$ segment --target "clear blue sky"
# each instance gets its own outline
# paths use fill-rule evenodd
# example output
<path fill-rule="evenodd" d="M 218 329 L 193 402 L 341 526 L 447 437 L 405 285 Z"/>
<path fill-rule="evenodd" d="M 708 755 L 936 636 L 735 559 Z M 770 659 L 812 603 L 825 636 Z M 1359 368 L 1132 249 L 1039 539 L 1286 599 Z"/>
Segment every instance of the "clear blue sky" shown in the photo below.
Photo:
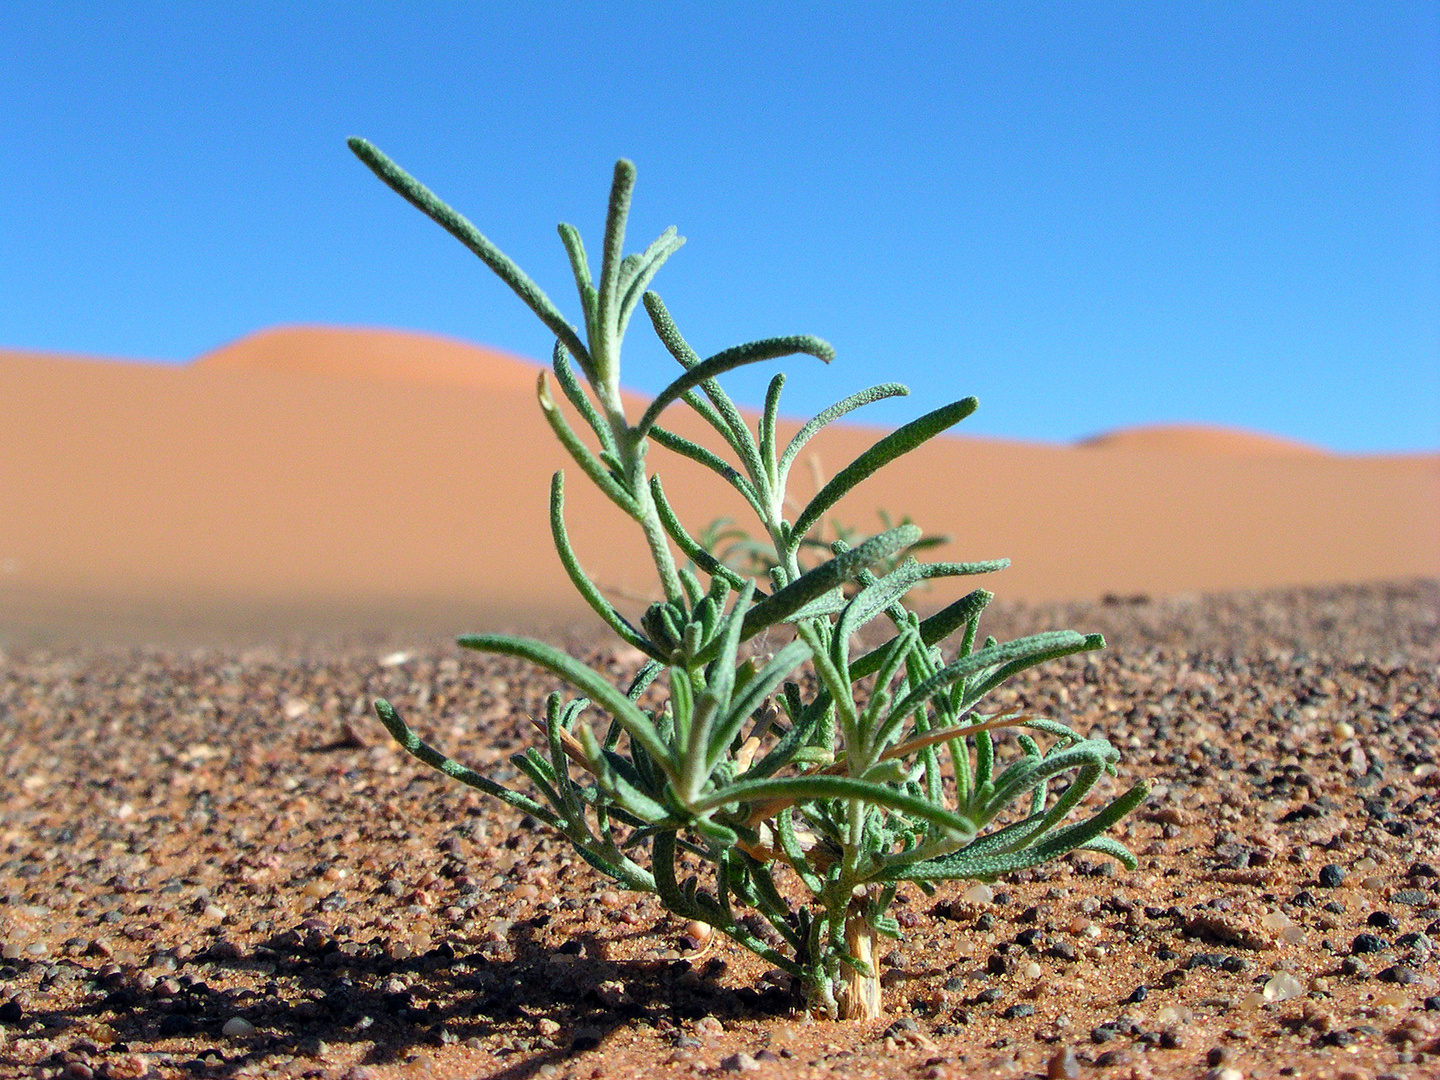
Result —
<path fill-rule="evenodd" d="M 0 345 L 179 361 L 278 322 L 380 325 L 430 330 L 542 358 L 550 344 L 542 327 L 474 258 L 385 189 L 344 148 L 345 135 L 366 135 L 447 198 L 525 267 L 575 317 L 556 221 L 577 223 L 597 251 L 611 163 L 624 154 L 639 166 L 632 248 L 673 222 L 691 239 L 655 283 L 701 352 L 773 333 L 815 332 L 837 345 L 836 364 L 788 360 L 787 413 L 807 412 L 874 380 L 909 381 L 916 397 L 876 407 L 869 418 L 890 424 L 954 397 L 978 393 L 983 404 L 964 431 L 1058 441 L 1130 424 L 1197 420 L 1260 429 L 1348 451 L 1437 449 L 1440 438 L 1440 8 L 1434 3 L 949 3 L 930 4 L 3 4 L 0 22 Z M 638 318 L 627 351 L 626 383 L 654 392 L 674 371 Z M 769 371 L 730 383 L 743 399 L 757 397 Z"/>

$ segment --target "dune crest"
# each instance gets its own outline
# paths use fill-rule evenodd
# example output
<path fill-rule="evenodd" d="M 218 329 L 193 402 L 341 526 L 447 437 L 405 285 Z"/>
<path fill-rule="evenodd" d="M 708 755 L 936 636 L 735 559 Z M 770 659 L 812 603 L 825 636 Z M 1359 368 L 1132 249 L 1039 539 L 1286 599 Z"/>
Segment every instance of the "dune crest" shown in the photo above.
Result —
<path fill-rule="evenodd" d="M 1215 425 L 1193 424 L 1164 424 L 1120 428 L 1077 441 L 1075 446 L 1087 449 L 1118 450 L 1223 456 L 1330 456 L 1328 451 L 1302 442 L 1264 433 Z"/>
<path fill-rule="evenodd" d="M 410 384 L 520 389 L 533 387 L 539 366 L 531 361 L 497 350 L 438 335 L 379 328 L 352 328 L 300 325 L 269 328 L 253 333 L 196 358 L 190 366 L 195 369 L 260 371 L 399 382 Z"/>

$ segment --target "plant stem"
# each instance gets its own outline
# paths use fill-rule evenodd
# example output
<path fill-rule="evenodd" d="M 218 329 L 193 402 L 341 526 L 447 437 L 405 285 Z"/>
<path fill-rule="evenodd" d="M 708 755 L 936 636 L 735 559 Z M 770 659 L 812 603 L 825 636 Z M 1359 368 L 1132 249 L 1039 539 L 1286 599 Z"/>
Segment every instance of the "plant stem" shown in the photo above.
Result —
<path fill-rule="evenodd" d="M 878 974 L 878 962 L 875 952 L 875 930 L 867 914 L 868 890 L 852 899 L 845 917 L 845 938 L 846 950 L 852 957 L 863 962 L 869 972 L 868 976 L 850 965 L 843 965 L 844 980 L 838 998 L 841 1019 L 871 1021 L 879 1019 L 883 1014 L 881 985 Z"/>

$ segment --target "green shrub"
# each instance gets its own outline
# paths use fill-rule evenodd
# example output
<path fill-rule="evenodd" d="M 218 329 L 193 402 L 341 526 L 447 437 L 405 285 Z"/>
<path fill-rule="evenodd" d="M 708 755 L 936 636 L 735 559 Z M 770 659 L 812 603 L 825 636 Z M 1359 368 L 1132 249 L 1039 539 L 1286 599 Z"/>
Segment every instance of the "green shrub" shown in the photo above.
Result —
<path fill-rule="evenodd" d="M 615 168 L 597 283 L 576 228 L 558 226 L 578 288 L 584 330 L 572 326 L 538 286 L 468 222 L 369 143 L 352 138 L 350 147 L 381 179 L 466 245 L 527 303 L 555 336 L 553 380 L 594 441 L 579 436 L 541 373 L 537 395 L 546 420 L 580 469 L 644 533 L 664 597 L 634 625 L 611 605 L 581 567 L 567 537 L 562 472 L 551 481 L 551 528 L 559 558 L 580 595 L 618 637 L 645 655 L 645 666 L 626 689 L 540 640 L 483 634 L 460 637 L 463 647 L 520 657 L 557 676 L 579 696 L 550 695 L 543 723 L 545 743 L 510 759 L 535 787 L 533 796 L 501 786 L 427 746 L 383 699 L 375 710 L 395 739 L 421 761 L 535 816 L 566 837 L 587 862 L 626 888 L 656 893 L 668 911 L 712 926 L 798 979 L 811 1007 L 842 1017 L 873 1018 L 881 1013 L 874 936 L 900 933 L 888 909 L 902 881 L 989 880 L 1084 847 L 1135 865 L 1130 853 L 1103 833 L 1145 798 L 1143 781 L 1083 820 L 1064 823 L 1102 776 L 1115 773 L 1118 751 L 1052 720 L 1012 711 L 981 711 L 987 696 L 1010 677 L 1043 661 L 1104 646 L 1102 637 L 1058 630 L 1003 643 L 978 637 L 978 622 L 992 594 L 978 589 L 923 620 L 902 601 L 927 579 L 995 572 L 1008 563 L 921 563 L 907 554 L 922 538 L 908 521 L 868 538 L 832 542 L 823 561 L 801 565 L 801 545 L 841 497 L 877 470 L 968 416 L 978 404 L 970 397 L 932 411 L 880 439 L 826 483 L 792 520 L 786 516 L 787 479 L 801 449 L 822 427 L 866 403 L 909 392 L 893 382 L 856 393 L 814 417 L 782 449 L 775 434 L 783 375 L 775 375 L 753 433 L 715 377 L 739 366 L 800 353 L 829 361 L 831 346 L 808 335 L 759 340 L 700 359 L 648 284 L 683 240 L 670 228 L 640 254 L 622 254 L 635 169 L 623 160 Z M 652 442 L 712 469 L 736 489 L 758 518 L 765 540 L 747 574 L 718 558 L 681 525 L 646 458 Z M 632 314 L 642 305 L 655 331 L 684 371 L 632 423 L 620 397 L 620 345 Z M 713 427 L 739 466 L 657 424 L 666 407 L 682 401 Z M 857 633 L 878 618 L 894 628 L 886 643 L 857 654 Z M 747 646 L 759 633 L 782 628 L 783 645 L 766 657 Z M 993 735 L 1014 728 L 1013 752 L 1001 768 Z M 938 644 L 959 635 L 948 661 Z"/>

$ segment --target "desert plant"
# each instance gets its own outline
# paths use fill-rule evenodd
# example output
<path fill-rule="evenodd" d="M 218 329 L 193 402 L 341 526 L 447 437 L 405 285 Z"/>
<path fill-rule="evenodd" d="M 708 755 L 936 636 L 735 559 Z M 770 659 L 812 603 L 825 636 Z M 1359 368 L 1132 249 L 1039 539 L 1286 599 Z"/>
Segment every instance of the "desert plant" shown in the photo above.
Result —
<path fill-rule="evenodd" d="M 802 448 L 824 426 L 866 403 L 909 392 L 892 382 L 855 393 L 817 415 L 781 448 L 775 440 L 783 374 L 772 379 L 755 432 L 714 379 L 740 365 L 801 353 L 829 361 L 831 346 L 807 335 L 744 343 L 702 360 L 688 345 L 649 282 L 683 240 L 670 228 L 638 255 L 622 253 L 635 170 L 623 159 L 614 169 L 598 282 L 575 227 L 558 226 L 579 293 L 584 330 L 574 327 L 536 284 L 467 221 L 368 142 L 352 138 L 350 147 L 383 181 L 460 240 L 520 296 L 554 334 L 553 381 L 594 438 L 593 447 L 575 431 L 541 372 L 536 390 L 545 418 L 580 470 L 643 531 L 664 595 L 634 625 L 609 603 L 582 568 L 567 538 L 562 472 L 552 478 L 550 524 L 559 559 L 583 599 L 619 638 L 645 655 L 645 665 L 625 690 L 558 649 L 536 640 L 483 633 L 459 638 L 465 648 L 520 657 L 553 674 L 582 696 L 549 695 L 541 745 L 510 758 L 535 787 L 535 797 L 500 785 L 426 745 L 385 700 L 375 702 L 376 713 L 401 746 L 425 763 L 531 814 L 565 836 L 587 862 L 628 889 L 655 892 L 669 912 L 707 923 L 796 978 L 811 1006 L 842 1017 L 867 1018 L 881 1014 L 874 937 L 900 932 L 888 910 L 899 883 L 994 878 L 1084 847 L 1135 865 L 1130 853 L 1103 833 L 1145 797 L 1143 781 L 1080 822 L 1063 822 L 1119 759 L 1114 747 L 1053 720 L 1016 712 L 980 712 L 987 696 L 1011 676 L 1046 660 L 1104 646 L 1102 637 L 1059 630 L 1004 643 L 978 637 L 978 622 L 992 594 L 979 589 L 923 620 L 901 601 L 924 580 L 999 571 L 1008 561 L 924 564 L 901 556 L 922 538 L 915 525 L 902 524 L 852 546 L 837 541 L 820 565 L 801 567 L 800 543 L 840 498 L 873 473 L 974 412 L 974 397 L 948 404 L 886 435 L 822 486 L 792 521 L 786 514 L 787 477 Z M 727 567 L 686 531 L 646 461 L 652 441 L 725 477 L 754 512 L 776 558 L 764 581 Z M 641 306 L 683 372 L 632 422 L 620 395 L 620 345 L 631 316 Z M 681 400 L 713 427 L 739 464 L 658 425 L 665 408 Z M 857 633 L 878 618 L 894 626 L 888 641 L 857 654 Z M 1012 760 L 1001 769 L 994 733 L 1013 729 Z M 768 656 L 752 648 L 756 635 L 773 630 L 766 640 L 790 639 Z M 937 645 L 956 632 L 960 639 L 948 660 Z"/>

